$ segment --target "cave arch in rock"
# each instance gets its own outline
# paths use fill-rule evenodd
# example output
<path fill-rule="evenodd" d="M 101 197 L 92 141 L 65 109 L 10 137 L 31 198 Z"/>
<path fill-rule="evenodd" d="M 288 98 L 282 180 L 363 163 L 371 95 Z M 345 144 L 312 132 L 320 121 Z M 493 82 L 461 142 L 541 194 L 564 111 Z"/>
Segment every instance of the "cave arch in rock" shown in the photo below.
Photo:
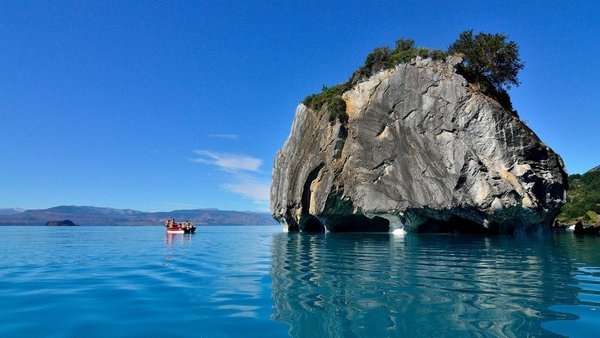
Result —
<path fill-rule="evenodd" d="M 300 222 L 299 227 L 300 231 L 305 232 L 325 232 L 325 227 L 323 223 L 316 217 L 312 215 L 307 214 L 302 216 Z"/>
<path fill-rule="evenodd" d="M 303 189 L 301 201 L 301 205 L 302 209 L 299 224 L 299 230 L 305 232 L 325 232 L 325 227 L 321 221 L 315 216 L 309 213 L 312 195 L 311 186 L 314 180 L 318 177 L 319 173 L 324 166 L 324 163 L 321 163 L 309 173 L 304 184 Z"/>
<path fill-rule="evenodd" d="M 345 216 L 331 216 L 325 217 L 326 229 L 332 232 L 390 232 L 390 223 L 388 219 L 378 216 L 370 218 L 364 215 L 349 215 Z"/>
<path fill-rule="evenodd" d="M 448 220 L 444 220 L 432 218 L 429 218 L 417 228 L 417 233 L 453 233 L 476 234 L 487 234 L 494 233 L 494 230 L 486 228 L 481 224 L 467 218 L 453 215 Z"/>

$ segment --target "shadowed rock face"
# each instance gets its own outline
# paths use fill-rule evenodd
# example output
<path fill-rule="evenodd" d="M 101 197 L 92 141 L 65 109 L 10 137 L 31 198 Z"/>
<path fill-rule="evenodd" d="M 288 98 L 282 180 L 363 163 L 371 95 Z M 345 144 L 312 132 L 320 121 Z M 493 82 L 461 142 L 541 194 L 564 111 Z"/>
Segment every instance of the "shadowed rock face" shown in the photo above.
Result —
<path fill-rule="evenodd" d="M 271 213 L 289 231 L 391 231 L 400 228 L 410 231 L 508 232 L 521 231 L 530 232 L 548 228 L 565 202 L 565 187 L 567 180 L 560 157 L 540 141 L 538 137 L 514 115 L 486 96 L 471 90 L 463 77 L 455 73 L 455 66 L 461 59 L 451 57 L 445 62 L 419 58 L 390 70 L 380 72 L 343 94 L 349 122 L 330 124 L 326 106 L 317 113 L 300 104 L 288 139 L 275 157 L 271 193 Z"/>

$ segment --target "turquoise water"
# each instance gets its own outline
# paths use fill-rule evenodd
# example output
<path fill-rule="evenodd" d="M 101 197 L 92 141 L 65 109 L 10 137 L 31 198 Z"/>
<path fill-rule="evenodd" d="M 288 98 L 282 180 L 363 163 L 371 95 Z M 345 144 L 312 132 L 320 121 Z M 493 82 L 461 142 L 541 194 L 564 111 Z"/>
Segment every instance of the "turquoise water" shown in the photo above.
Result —
<path fill-rule="evenodd" d="M 0 227 L 0 337 L 100 337 L 115 336 L 138 337 L 374 337 L 543 337 L 563 335 L 578 337 L 600 337 L 600 237 L 575 237 L 569 234 L 517 238 L 506 236 L 407 235 L 403 237 L 385 234 L 309 234 L 281 233 L 280 227 L 200 227 L 195 235 L 166 235 L 161 227 Z"/>

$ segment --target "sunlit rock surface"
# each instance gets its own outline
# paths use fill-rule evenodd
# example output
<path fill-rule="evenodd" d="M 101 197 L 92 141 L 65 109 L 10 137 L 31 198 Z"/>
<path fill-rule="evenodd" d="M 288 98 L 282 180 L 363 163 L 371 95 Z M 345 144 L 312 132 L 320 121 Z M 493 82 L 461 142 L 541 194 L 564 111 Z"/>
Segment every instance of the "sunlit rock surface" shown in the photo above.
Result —
<path fill-rule="evenodd" d="M 402 64 L 393 69 L 380 72 L 353 87 L 343 95 L 349 119 L 347 123 L 330 123 L 326 107 L 317 113 L 299 104 L 289 137 L 275 158 L 271 191 L 271 213 L 288 231 L 393 231 L 400 228 L 408 231 L 441 232 L 533 232 L 548 229 L 565 201 L 566 176 L 561 158 L 548 147 L 521 121 L 491 98 L 470 89 L 464 78 L 454 70 L 459 58 L 449 58 L 446 62 L 418 58 L 407 64 Z"/>

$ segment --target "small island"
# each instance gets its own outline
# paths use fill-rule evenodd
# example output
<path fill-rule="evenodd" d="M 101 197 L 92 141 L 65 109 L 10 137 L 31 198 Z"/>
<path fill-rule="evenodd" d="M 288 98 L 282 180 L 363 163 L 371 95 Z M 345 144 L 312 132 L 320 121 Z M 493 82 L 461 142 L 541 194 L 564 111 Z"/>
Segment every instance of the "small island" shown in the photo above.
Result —
<path fill-rule="evenodd" d="M 80 226 L 69 220 L 64 220 L 60 221 L 49 221 L 44 225 L 49 226 Z"/>
<path fill-rule="evenodd" d="M 288 138 L 275 156 L 270 194 L 270 209 L 273 216 L 287 231 L 308 232 L 445 232 L 486 234 L 499 233 L 536 233 L 548 230 L 566 201 L 567 177 L 562 159 L 521 120 L 511 103 L 507 89 L 519 85 L 517 74 L 524 66 L 520 59 L 517 44 L 504 35 L 466 31 L 445 51 L 416 47 L 413 40 L 399 39 L 393 47 L 379 47 L 367 56 L 365 62 L 345 82 L 333 87 L 323 87 L 321 92 L 307 96 L 296 108 L 295 118 Z"/>

